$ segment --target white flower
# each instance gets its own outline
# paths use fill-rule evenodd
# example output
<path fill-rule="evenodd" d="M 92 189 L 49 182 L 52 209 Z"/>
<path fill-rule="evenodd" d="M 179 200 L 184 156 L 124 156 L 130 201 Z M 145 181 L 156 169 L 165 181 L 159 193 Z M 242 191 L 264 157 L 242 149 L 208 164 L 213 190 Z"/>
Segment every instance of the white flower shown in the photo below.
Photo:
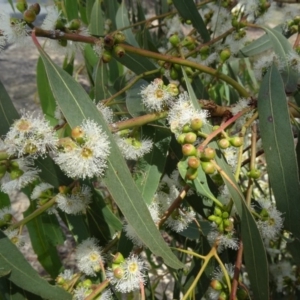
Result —
<path fill-rule="evenodd" d="M 165 223 L 167 227 L 176 232 L 180 232 L 187 228 L 190 223 L 195 219 L 195 213 L 190 206 L 181 206 L 178 208 L 176 208 L 168 218 Z M 157 193 L 157 198 L 162 213 L 166 211 L 167 211 L 170 206 L 178 196 L 179 192 L 175 185 L 171 186 L 168 194 L 163 192 L 161 192 Z"/>
<path fill-rule="evenodd" d="M 167 31 L 167 37 L 169 37 L 174 34 L 178 34 L 180 36 L 178 37 L 183 37 L 184 35 L 182 30 L 183 26 L 180 20 L 179 15 L 176 14 L 173 18 L 169 18 L 165 19 L 166 23 Z"/>
<path fill-rule="evenodd" d="M 57 7 L 58 6 L 50 6 L 45 10 L 47 10 L 47 14 L 41 26 L 42 29 L 47 30 L 55 30 L 56 28 L 56 23 L 58 20 L 60 16 L 61 12 Z"/>
<path fill-rule="evenodd" d="M 38 174 L 40 170 L 34 167 L 31 159 L 27 157 L 28 158 L 14 160 L 15 169 L 10 172 L 10 174 L 8 171 L 0 181 L 1 185 L 1 190 L 5 193 L 10 193 L 16 190 L 19 190 L 24 187 L 38 178 Z"/>
<path fill-rule="evenodd" d="M 4 142 L 7 146 L 7 152 L 11 155 L 16 155 L 20 157 L 26 154 L 35 157 L 46 154 L 48 150 L 53 150 L 56 148 L 57 140 L 55 133 L 50 125 L 48 121 L 45 120 L 43 116 L 39 115 L 35 118 L 33 113 L 27 112 L 23 112 L 22 117 L 14 122 L 10 128 L 5 138 Z"/>
<path fill-rule="evenodd" d="M 113 111 L 110 107 L 106 106 L 100 101 L 96 106 L 97 108 L 101 113 L 105 120 L 108 124 L 113 123 Z"/>
<path fill-rule="evenodd" d="M 136 255 L 133 255 L 128 258 L 118 267 L 120 272 L 116 278 L 113 272 L 117 270 L 108 269 L 107 274 L 106 272 L 107 278 L 110 282 L 114 286 L 116 290 L 122 293 L 128 293 L 132 291 L 140 289 L 140 284 L 146 284 L 146 277 L 144 271 L 147 269 L 143 261 Z"/>
<path fill-rule="evenodd" d="M 157 78 L 153 81 L 146 87 L 141 91 L 142 101 L 143 103 L 146 107 L 147 108 L 152 111 L 163 111 L 167 105 L 171 103 L 174 99 L 174 98 L 170 92 L 168 91 L 164 85 L 162 80 L 158 78 Z"/>
<path fill-rule="evenodd" d="M 265 243 L 267 244 L 272 240 L 276 240 L 281 231 L 281 230 L 283 226 L 283 222 L 282 213 L 278 211 L 274 205 L 269 201 L 264 199 L 259 199 L 261 200 L 257 200 L 262 209 L 261 215 L 262 219 L 258 220 L 257 223 L 258 228 L 263 238 Z"/>
<path fill-rule="evenodd" d="M 234 172 L 237 166 L 238 152 L 237 148 L 233 147 L 229 147 L 225 149 L 222 149 L 222 153 L 223 153 L 226 160 L 229 166 L 232 168 L 233 172 Z"/>
<path fill-rule="evenodd" d="M 58 194 L 56 197 L 56 202 L 58 207 L 63 211 L 68 214 L 77 214 L 84 213 L 91 202 L 92 194 L 91 190 L 88 186 L 84 185 L 80 188 L 74 188 L 70 194 Z"/>
<path fill-rule="evenodd" d="M 7 206 L 0 209 L 0 221 L 4 221 L 6 224 L 6 222 L 10 222 L 12 218 L 12 210 L 10 206 Z"/>
<path fill-rule="evenodd" d="M 5 230 L 3 231 L 5 235 L 9 238 L 12 243 L 16 245 L 16 247 L 21 248 L 25 246 L 25 241 L 23 236 L 19 234 L 19 230 L 17 229 L 13 230 Z"/>
<path fill-rule="evenodd" d="M 277 292 L 283 292 L 283 290 L 286 284 L 285 281 L 288 282 L 292 281 L 294 284 L 298 284 L 297 279 L 295 275 L 295 271 L 289 261 L 284 260 L 276 263 L 273 263 L 269 265 L 270 272 L 276 284 L 276 288 Z"/>
<path fill-rule="evenodd" d="M 227 282 L 225 281 L 224 274 L 220 266 L 218 266 L 214 271 L 212 274 L 212 279 L 216 280 L 227 285 Z M 218 300 L 219 298 L 219 296 L 222 290 L 216 290 L 211 287 L 210 286 L 206 294 L 207 295 L 209 300 Z M 231 264 L 224 264 L 225 268 L 230 279 L 232 279 L 234 275 L 234 266 Z"/>
<path fill-rule="evenodd" d="M 84 300 L 87 296 L 91 294 L 92 290 L 87 288 L 83 286 L 79 286 L 78 288 L 77 286 L 75 290 L 74 288 L 74 294 L 73 299 L 76 300 Z"/>
<path fill-rule="evenodd" d="M 66 123 L 65 117 L 64 116 L 59 106 L 57 105 L 54 112 L 54 116 L 57 121 L 58 119 L 58 125 L 64 125 L 62 124 Z"/>
<path fill-rule="evenodd" d="M 151 151 L 153 145 L 152 141 L 148 139 L 144 139 L 138 140 L 134 138 L 123 138 L 121 137 L 117 134 L 114 135 L 117 144 L 124 158 L 128 160 L 138 160 L 138 159 Z"/>
<path fill-rule="evenodd" d="M 40 183 L 39 185 L 35 186 L 35 187 L 32 192 L 31 197 L 32 200 L 36 200 L 40 197 L 42 193 L 48 190 L 53 189 L 53 186 L 51 184 L 47 183 Z"/>
<path fill-rule="evenodd" d="M 176 134 L 180 134 L 184 125 L 190 125 L 192 120 L 196 119 L 200 119 L 205 123 L 208 116 L 206 111 L 204 110 L 199 110 L 194 108 L 191 101 L 190 100 L 187 92 L 181 93 L 178 99 L 172 106 L 168 114 L 168 121 L 170 125 L 171 129 L 171 131 L 175 133 Z"/>
<path fill-rule="evenodd" d="M 293 51 L 289 53 L 288 52 L 287 58 L 288 62 L 292 69 L 293 69 L 297 72 L 300 73 L 300 58 L 299 54 L 294 51 Z"/>
<path fill-rule="evenodd" d="M 211 230 L 208 235 L 207 238 L 211 246 L 215 244 L 219 245 L 218 246 L 218 252 L 222 252 L 225 249 L 229 248 L 234 250 L 238 250 L 239 246 L 238 243 L 238 239 L 235 237 L 234 230 L 227 232 L 222 233 L 217 229 L 217 225 L 213 222 L 211 225 Z"/>
<path fill-rule="evenodd" d="M 87 275 L 92 276 L 96 276 L 96 272 L 99 272 L 101 269 L 104 261 L 103 257 L 101 253 L 101 247 L 97 246 L 97 240 L 94 238 L 89 238 L 87 239 L 77 246 L 75 255 L 76 259 L 76 264 L 79 270 Z"/>
<path fill-rule="evenodd" d="M 26 23 L 23 21 L 13 18 L 11 18 L 9 13 L 5 12 L 1 12 L 3 13 L 0 13 L 0 32 L 1 32 L 3 36 L 1 38 L 1 47 L 5 46 L 4 45 L 4 42 L 9 43 L 16 43 L 22 45 L 26 44 L 25 43 L 27 34 L 26 29 Z"/>
<path fill-rule="evenodd" d="M 108 137 L 97 124 L 97 123 L 91 120 L 84 120 L 81 126 L 76 128 L 82 133 L 82 143 L 77 143 L 69 139 L 62 139 L 61 144 L 63 149 L 53 158 L 60 167 L 69 177 L 76 178 L 76 177 L 84 179 L 103 175 L 107 165 L 106 162 L 110 151 L 110 147 Z"/>

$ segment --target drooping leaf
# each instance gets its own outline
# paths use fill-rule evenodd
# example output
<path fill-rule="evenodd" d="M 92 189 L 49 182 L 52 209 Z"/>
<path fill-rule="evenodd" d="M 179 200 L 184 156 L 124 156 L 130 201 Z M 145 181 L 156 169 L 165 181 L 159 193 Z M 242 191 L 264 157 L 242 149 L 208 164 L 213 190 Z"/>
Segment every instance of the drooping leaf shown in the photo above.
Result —
<path fill-rule="evenodd" d="M 299 177 L 297 160 L 294 145 L 294 139 L 290 122 L 289 113 L 284 87 L 280 74 L 274 64 L 263 79 L 258 97 L 258 107 L 260 126 L 261 137 L 267 163 L 267 168 L 271 185 L 276 201 L 276 205 L 281 212 L 284 213 L 284 225 L 286 230 L 292 231 L 296 238 L 300 239 L 300 221 L 299 217 L 300 211 L 299 203 L 300 195 Z"/>
<path fill-rule="evenodd" d="M 292 68 L 290 65 L 288 56 L 293 52 L 292 46 L 288 40 L 280 33 L 277 30 L 271 29 L 265 26 L 260 27 L 267 32 L 270 41 L 272 45 L 272 47 L 280 62 L 283 66 L 282 76 L 285 86 L 285 90 L 290 93 L 295 92 L 297 89 L 298 76 L 296 72 Z"/>
<path fill-rule="evenodd" d="M 91 35 L 102 36 L 104 35 L 104 31 L 105 19 L 104 14 L 101 7 L 101 1 L 97 0 L 95 0 L 93 7 L 90 13 L 90 23 L 89 30 Z"/>
<path fill-rule="evenodd" d="M 137 167 L 138 171 L 135 175 L 137 178 L 135 182 L 142 195 L 145 202 L 149 205 L 152 201 L 159 184 L 159 181 L 164 171 L 167 155 L 171 138 L 171 135 L 169 131 L 157 128 L 147 128 L 144 132 L 143 138 L 150 138 L 153 143 L 153 147 L 152 151 L 144 156 L 138 163 L 138 165 L 141 165 L 141 169 Z"/>
<path fill-rule="evenodd" d="M 200 14 L 199 13 L 194 1 L 192 0 L 184 0 L 186 1 L 178 0 L 173 0 L 173 3 L 179 13 L 184 20 L 189 20 L 192 22 L 193 26 L 198 32 L 201 36 L 204 42 L 208 42 L 210 39 L 210 35 L 202 18 Z"/>
<path fill-rule="evenodd" d="M 119 5 L 117 1 L 118 0 L 105 0 L 103 1 L 104 5 L 106 18 L 111 20 L 112 22 L 112 23 L 111 27 L 112 31 L 116 30 L 116 26 L 115 17 L 118 10 Z"/>
<path fill-rule="evenodd" d="M 156 227 L 144 202 L 141 195 L 136 186 L 127 167 L 119 149 L 103 117 L 95 108 L 95 106 L 81 86 L 68 74 L 53 63 L 41 47 L 37 47 L 40 53 L 44 63 L 52 91 L 60 107 L 70 126 L 74 127 L 81 124 L 84 119 L 90 118 L 97 122 L 108 135 L 111 146 L 111 153 L 107 162 L 108 167 L 106 171 L 106 175 L 103 179 L 111 195 L 128 221 L 133 227 L 141 239 L 149 248 L 154 254 L 162 257 L 166 264 L 174 268 L 181 268 L 181 264 L 165 243 Z"/>
<path fill-rule="evenodd" d="M 71 294 L 59 287 L 50 285 L 45 279 L 41 278 L 38 274 L 30 265 L 16 247 L 0 230 L 0 264 L 2 269 L 10 271 L 10 273 L 7 278 L 19 287 L 32 293 L 42 297 L 44 299 L 55 300 L 60 299 L 71 300 L 72 298 Z"/>
<path fill-rule="evenodd" d="M 109 91 L 108 90 L 108 74 L 107 65 L 103 63 L 103 62 L 100 58 L 96 67 L 95 74 L 95 80 L 94 78 L 95 86 L 95 99 L 97 103 L 102 100 L 105 99 L 107 99 L 110 95 Z"/>
<path fill-rule="evenodd" d="M 267 34 L 264 35 L 254 40 L 249 44 L 241 49 L 240 48 L 240 53 L 244 56 L 248 57 L 252 56 L 257 55 L 271 48 L 272 46 L 272 44 Z M 280 24 L 275 27 L 272 29 L 278 31 L 280 34 L 282 31 L 282 24 Z"/>
<path fill-rule="evenodd" d="M 126 96 L 126 106 L 128 111 L 132 117 L 136 117 L 145 114 L 145 108 L 142 102 L 142 99 L 140 93 L 143 88 L 144 87 L 148 85 L 147 81 L 141 79 L 141 80 L 138 81 L 127 91 Z"/>
<path fill-rule="evenodd" d="M 126 6 L 125 1 L 123 0 L 118 10 L 115 19 L 116 17 L 116 25 L 118 29 L 131 25 L 128 18 L 128 12 Z M 140 47 L 139 46 L 133 34 L 131 28 L 123 30 L 123 31 L 126 37 L 126 41 L 133 46 L 138 47 Z"/>
<path fill-rule="evenodd" d="M 55 119 L 54 114 L 56 106 L 56 103 L 54 98 L 46 75 L 45 68 L 41 59 L 41 58 L 38 59 L 37 68 L 37 85 L 40 103 L 42 108 L 43 113 L 52 126 L 57 124 L 57 120 Z"/>
<path fill-rule="evenodd" d="M 64 0 L 65 9 L 67 16 L 68 21 L 79 18 L 78 17 L 78 9 L 77 0 L 75 3 L 74 0 Z"/>
<path fill-rule="evenodd" d="M 64 240 L 63 234 L 61 230 L 60 226 L 55 215 L 54 214 L 50 215 L 46 213 L 38 216 L 26 224 L 34 251 L 37 255 L 39 261 L 46 271 L 54 278 L 60 273 L 62 266 L 60 259 L 57 252 L 56 246 L 63 244 Z M 32 201 L 31 204 L 27 211 L 24 214 L 25 218 L 27 216 L 36 210 L 36 207 Z"/>
<path fill-rule="evenodd" d="M 8 131 L 13 121 L 19 118 L 19 115 L 12 102 L 4 86 L 0 80 L 0 121 L 1 119 L 0 126 L 0 136 L 5 135 Z"/>
<path fill-rule="evenodd" d="M 93 10 L 94 6 L 94 3 L 97 1 L 95 0 L 84 0 L 86 5 L 86 18 L 89 23 L 91 22 L 91 14 Z"/>

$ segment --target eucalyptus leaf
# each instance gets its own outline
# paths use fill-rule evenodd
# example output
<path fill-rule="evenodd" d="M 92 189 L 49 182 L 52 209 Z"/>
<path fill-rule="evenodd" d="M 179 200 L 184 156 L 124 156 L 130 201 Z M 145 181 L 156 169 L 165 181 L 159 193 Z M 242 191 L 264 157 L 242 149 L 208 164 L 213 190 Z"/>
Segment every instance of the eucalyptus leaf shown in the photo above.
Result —
<path fill-rule="evenodd" d="M 81 124 L 84 119 L 91 119 L 97 122 L 108 135 L 111 147 L 111 153 L 106 164 L 108 165 L 105 176 L 103 179 L 111 195 L 116 202 L 129 223 L 131 224 L 141 240 L 145 243 L 154 254 L 162 257 L 166 264 L 176 269 L 182 267 L 182 265 L 171 251 L 164 241 L 152 220 L 151 216 L 143 199 L 132 178 L 119 149 L 103 117 L 95 108 L 95 106 L 81 86 L 68 74 L 53 63 L 49 56 L 45 53 L 41 47 L 37 47 L 43 60 L 53 94 L 69 124 L 72 128 Z"/>
<path fill-rule="evenodd" d="M 281 212 L 284 213 L 284 224 L 285 228 L 293 233 L 298 240 L 300 237 L 300 218 L 299 220 L 300 208 L 298 202 L 300 195 L 299 176 L 297 159 L 294 147 L 294 139 L 290 122 L 290 115 L 286 99 L 284 85 L 279 72 L 274 64 L 264 77 L 258 96 L 258 104 L 259 120 L 262 143 L 267 163 L 267 168 L 271 185 L 276 201 L 276 205 Z"/>
<path fill-rule="evenodd" d="M 9 270 L 11 273 L 7 278 L 19 287 L 25 290 L 42 297 L 44 299 L 53 300 L 62 299 L 67 300 L 72 299 L 72 295 L 59 287 L 50 285 L 45 279 L 41 278 L 38 274 L 30 265 L 16 247 L 0 230 L 0 265 L 3 270 Z"/>

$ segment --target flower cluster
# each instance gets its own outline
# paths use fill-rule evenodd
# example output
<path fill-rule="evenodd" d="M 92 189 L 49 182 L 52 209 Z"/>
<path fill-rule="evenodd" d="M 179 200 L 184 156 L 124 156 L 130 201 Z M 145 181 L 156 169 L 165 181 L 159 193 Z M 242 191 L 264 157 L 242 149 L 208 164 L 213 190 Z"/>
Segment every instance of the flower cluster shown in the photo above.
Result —
<path fill-rule="evenodd" d="M 73 128 L 72 133 L 72 138 L 65 138 L 60 140 L 59 145 L 59 150 L 54 158 L 55 161 L 68 176 L 74 178 L 90 178 L 103 175 L 106 165 L 106 161 L 110 152 L 110 147 L 107 135 L 102 130 L 97 123 L 91 120 L 84 120 L 81 126 Z"/>

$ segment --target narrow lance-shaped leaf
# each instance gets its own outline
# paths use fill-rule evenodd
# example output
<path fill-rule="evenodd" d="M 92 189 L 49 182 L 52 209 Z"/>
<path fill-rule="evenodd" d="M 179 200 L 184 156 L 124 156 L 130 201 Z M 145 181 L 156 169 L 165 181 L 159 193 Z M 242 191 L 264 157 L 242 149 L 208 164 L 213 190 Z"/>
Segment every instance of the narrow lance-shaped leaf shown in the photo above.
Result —
<path fill-rule="evenodd" d="M 71 294 L 59 287 L 50 285 L 45 279 L 41 278 L 38 274 L 25 259 L 16 247 L 0 230 L 0 265 L 3 270 L 10 271 L 10 276 L 9 274 L 8 279 L 21 288 L 30 292 L 37 295 L 41 296 L 43 299 L 54 300 L 60 299 L 71 300 L 72 298 Z"/>
<path fill-rule="evenodd" d="M 126 6 L 125 1 L 123 0 L 117 12 L 116 17 L 116 24 L 118 29 L 129 26 L 130 24 L 128 17 L 128 12 Z M 133 46 L 138 47 L 140 47 L 139 46 L 133 34 L 131 29 L 130 28 L 123 31 L 126 37 L 126 41 Z"/>
<path fill-rule="evenodd" d="M 300 238 L 300 208 L 299 204 L 300 194 L 299 177 L 295 150 L 294 139 L 290 122 L 289 112 L 283 83 L 279 72 L 274 64 L 264 77 L 258 96 L 258 108 L 262 143 L 267 163 L 267 168 L 272 189 L 276 200 L 276 204 L 278 208 L 284 214 L 284 225 L 286 229 L 294 233 L 295 237 Z"/>
<path fill-rule="evenodd" d="M 53 93 L 60 107 L 70 126 L 74 127 L 81 124 L 84 119 L 92 119 L 98 123 L 108 135 L 111 147 L 111 152 L 107 162 L 108 166 L 105 177 L 103 179 L 110 193 L 129 223 L 132 225 L 140 239 L 145 243 L 154 254 L 162 257 L 167 265 L 177 269 L 182 267 L 182 265 L 171 251 L 164 241 L 156 227 L 145 204 L 143 199 L 134 182 L 117 145 L 104 119 L 96 109 L 95 106 L 82 87 L 71 77 L 64 71 L 53 63 L 34 38 L 34 40 L 42 57 Z"/>

